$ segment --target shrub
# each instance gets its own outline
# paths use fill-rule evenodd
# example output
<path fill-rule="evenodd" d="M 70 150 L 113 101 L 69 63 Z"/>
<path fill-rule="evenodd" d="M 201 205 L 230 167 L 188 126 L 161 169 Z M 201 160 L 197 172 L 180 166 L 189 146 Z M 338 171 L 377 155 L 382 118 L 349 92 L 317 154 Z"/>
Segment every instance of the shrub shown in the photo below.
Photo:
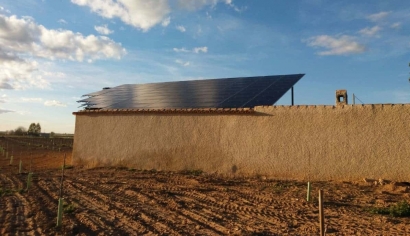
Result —
<path fill-rule="evenodd" d="M 399 217 L 406 217 L 410 216 L 410 205 L 407 201 L 403 200 L 387 208 L 372 207 L 368 209 L 369 212 L 373 214 L 392 215 L 390 216 Z"/>

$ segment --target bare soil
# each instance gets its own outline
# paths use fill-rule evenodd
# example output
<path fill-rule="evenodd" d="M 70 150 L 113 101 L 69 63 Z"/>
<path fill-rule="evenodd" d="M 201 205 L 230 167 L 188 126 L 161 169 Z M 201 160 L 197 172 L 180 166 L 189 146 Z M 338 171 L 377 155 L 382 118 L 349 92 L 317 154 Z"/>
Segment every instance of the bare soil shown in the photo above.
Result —
<path fill-rule="evenodd" d="M 319 235 L 319 229 L 317 193 L 320 188 L 324 191 L 324 206 L 326 235 L 410 235 L 410 218 L 375 214 L 370 212 L 369 208 L 386 207 L 404 200 L 410 202 L 409 186 L 405 183 L 377 183 L 360 180 L 353 182 L 329 181 L 312 183 L 312 198 L 310 202 L 306 202 L 306 182 L 290 180 L 271 180 L 261 176 L 253 178 L 235 177 L 228 178 L 193 170 L 182 172 L 164 172 L 153 170 L 140 170 L 125 168 L 103 168 L 87 169 L 71 165 L 71 154 L 72 140 L 59 140 L 18 138 L 4 138 L 0 139 L 0 146 L 7 148 L 8 158 L 0 152 L 0 235 Z M 62 228 L 55 228 L 61 176 L 64 155 L 66 155 L 66 164 L 63 196 L 65 202 Z M 31 187 L 27 191 L 27 176 L 30 171 L 34 173 Z M 23 171 L 19 173 L 19 160 L 23 162 Z M 10 155 L 13 154 L 13 161 L 10 166 Z"/>

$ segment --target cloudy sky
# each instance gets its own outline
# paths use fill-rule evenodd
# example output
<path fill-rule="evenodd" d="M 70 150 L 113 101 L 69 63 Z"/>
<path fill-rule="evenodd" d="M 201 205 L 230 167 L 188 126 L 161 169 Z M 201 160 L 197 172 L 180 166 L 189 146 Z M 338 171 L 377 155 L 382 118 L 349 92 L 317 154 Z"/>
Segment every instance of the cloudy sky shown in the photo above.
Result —
<path fill-rule="evenodd" d="M 334 104 L 335 89 L 347 89 L 350 97 L 354 93 L 363 103 L 408 103 L 410 99 L 409 67 L 410 57 L 410 5 L 408 0 L 369 0 L 365 1 L 301 0 L 290 1 L 246 0 L 58 0 L 1 0 L 0 5 L 0 130 L 11 130 L 21 125 L 27 128 L 31 122 L 39 122 L 45 132 L 73 133 L 75 120 L 71 112 L 79 110 L 77 101 L 84 94 L 127 83 L 145 83 L 184 80 L 265 75 L 307 73 L 295 88 L 295 104 Z M 291 102 L 288 94 L 277 103 L 285 105 Z"/>

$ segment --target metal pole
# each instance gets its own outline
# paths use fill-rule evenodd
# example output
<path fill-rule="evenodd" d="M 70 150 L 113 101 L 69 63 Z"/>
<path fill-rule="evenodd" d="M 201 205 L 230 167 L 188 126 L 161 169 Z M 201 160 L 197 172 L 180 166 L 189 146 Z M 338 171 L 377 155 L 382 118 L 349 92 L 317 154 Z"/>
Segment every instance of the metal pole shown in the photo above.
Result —
<path fill-rule="evenodd" d="M 353 92 L 353 105 L 355 105 L 355 94 Z"/>
<path fill-rule="evenodd" d="M 292 85 L 291 92 L 291 103 L 293 107 L 294 104 L 294 88 Z"/>

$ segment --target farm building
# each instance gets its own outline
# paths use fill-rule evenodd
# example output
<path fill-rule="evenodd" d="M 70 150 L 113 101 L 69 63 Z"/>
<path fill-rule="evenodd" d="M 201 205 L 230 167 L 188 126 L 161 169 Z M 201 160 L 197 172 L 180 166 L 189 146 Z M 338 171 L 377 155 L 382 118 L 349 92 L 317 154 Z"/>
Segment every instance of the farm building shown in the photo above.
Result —
<path fill-rule="evenodd" d="M 336 105 L 301 105 L 279 106 L 272 105 L 294 86 L 304 75 L 292 75 L 253 77 L 129 85 L 107 88 L 95 93 L 87 94 L 87 98 L 80 101 L 84 105 L 84 109 L 73 113 L 76 117 L 73 158 L 75 164 L 91 167 L 102 166 L 124 166 L 140 169 L 150 169 L 174 171 L 183 170 L 201 170 L 205 172 L 232 176 L 263 175 L 272 178 L 323 180 L 355 180 L 365 178 L 380 178 L 399 181 L 410 181 L 409 165 L 410 155 L 410 104 L 388 104 L 348 105 L 346 90 L 336 91 Z"/>

